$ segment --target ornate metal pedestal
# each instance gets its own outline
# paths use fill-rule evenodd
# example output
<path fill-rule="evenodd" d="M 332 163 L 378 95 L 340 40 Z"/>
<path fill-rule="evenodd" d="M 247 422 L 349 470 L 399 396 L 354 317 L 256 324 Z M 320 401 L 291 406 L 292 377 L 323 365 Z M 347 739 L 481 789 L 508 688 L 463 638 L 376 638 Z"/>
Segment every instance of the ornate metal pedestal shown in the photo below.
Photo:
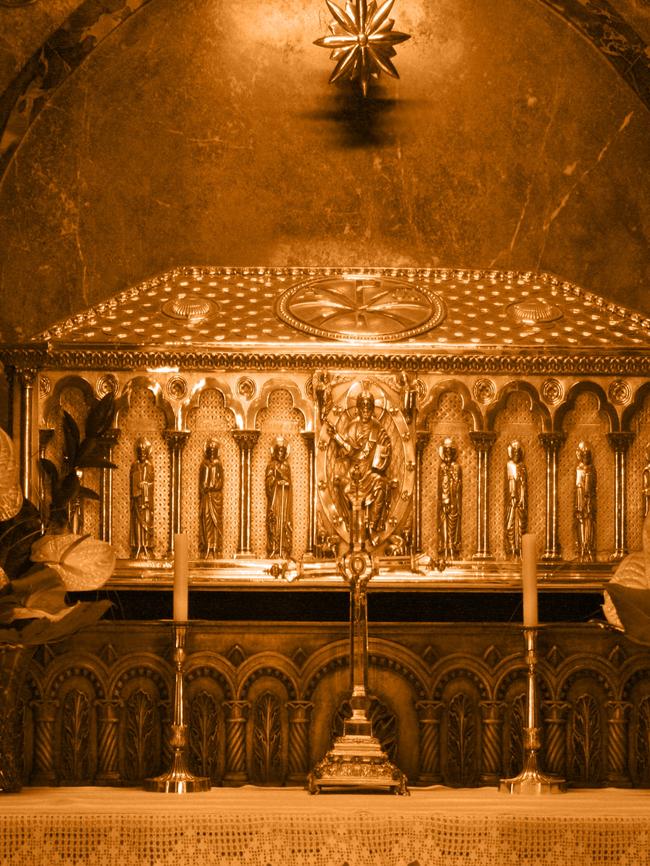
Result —
<path fill-rule="evenodd" d="M 372 725 L 368 713 L 370 701 L 367 691 L 368 653 L 367 586 L 373 572 L 373 562 L 365 548 L 365 542 L 357 540 L 363 533 L 361 499 L 357 492 L 352 508 L 351 549 L 341 560 L 340 568 L 350 587 L 350 611 L 351 717 L 345 721 L 343 735 L 336 739 L 333 746 L 308 776 L 307 788 L 312 795 L 327 787 L 385 788 L 399 794 L 408 794 L 405 776 L 387 757 L 379 741 L 372 733 Z"/>
<path fill-rule="evenodd" d="M 537 650 L 537 628 L 524 627 L 527 669 L 527 690 L 526 723 L 524 730 L 524 763 L 522 771 L 515 777 L 500 780 L 499 792 L 514 794 L 551 794 L 565 792 L 565 779 L 543 773 L 539 768 L 538 753 L 541 747 L 540 728 L 538 724 L 538 715 L 539 711 L 536 678 Z"/>
<path fill-rule="evenodd" d="M 173 623 L 175 675 L 173 719 L 169 741 L 173 754 L 171 766 L 167 772 L 157 777 L 145 780 L 143 789 L 154 792 L 183 794 L 210 790 L 211 782 L 208 777 L 197 777 L 190 771 L 187 760 L 188 744 L 188 732 L 184 717 L 183 694 L 183 672 L 185 657 L 185 647 L 187 623 Z"/>

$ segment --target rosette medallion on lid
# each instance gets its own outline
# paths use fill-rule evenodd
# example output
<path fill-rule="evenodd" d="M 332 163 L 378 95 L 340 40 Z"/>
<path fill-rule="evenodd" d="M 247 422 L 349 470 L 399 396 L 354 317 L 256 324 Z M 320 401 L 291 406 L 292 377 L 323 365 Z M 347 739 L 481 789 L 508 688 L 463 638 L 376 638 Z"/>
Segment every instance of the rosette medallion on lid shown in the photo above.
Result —
<path fill-rule="evenodd" d="M 436 326 L 444 319 L 445 309 L 442 298 L 420 285 L 396 278 L 361 274 L 344 274 L 299 283 L 286 290 L 277 304 L 277 315 L 286 323 L 313 336 L 344 341 L 399 341 L 418 335 Z"/>

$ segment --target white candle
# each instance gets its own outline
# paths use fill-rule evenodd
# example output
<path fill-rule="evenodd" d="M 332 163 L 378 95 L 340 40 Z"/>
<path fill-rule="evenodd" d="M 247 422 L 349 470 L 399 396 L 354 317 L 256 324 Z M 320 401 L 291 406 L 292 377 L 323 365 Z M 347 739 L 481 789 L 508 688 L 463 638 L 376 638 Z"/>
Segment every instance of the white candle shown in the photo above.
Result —
<path fill-rule="evenodd" d="M 188 617 L 189 560 L 188 551 L 188 539 L 186 533 L 179 533 L 174 535 L 174 574 L 173 597 L 173 617 L 175 621 L 186 622 Z"/>
<path fill-rule="evenodd" d="M 538 602 L 536 537 L 533 533 L 522 535 L 522 573 L 523 595 L 523 621 L 524 627 L 536 627 L 538 623 Z"/>

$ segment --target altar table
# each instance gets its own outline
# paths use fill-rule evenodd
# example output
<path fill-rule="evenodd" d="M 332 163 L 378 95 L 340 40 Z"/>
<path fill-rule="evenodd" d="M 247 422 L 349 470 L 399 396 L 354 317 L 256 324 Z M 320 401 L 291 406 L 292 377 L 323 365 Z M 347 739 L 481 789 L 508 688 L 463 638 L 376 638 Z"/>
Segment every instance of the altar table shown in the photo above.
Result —
<path fill-rule="evenodd" d="M 95 788 L 27 788 L 18 794 L 0 795 L 0 866 L 132 866 L 325 866 L 526 866 L 650 866 L 650 791 L 611 789 L 573 791 L 541 797 L 501 794 L 493 788 L 455 790 L 441 787 L 414 790 L 409 798 L 383 793 L 323 793 L 312 797 L 301 789 L 215 788 L 208 792 L 182 796 L 127 789 Z"/>

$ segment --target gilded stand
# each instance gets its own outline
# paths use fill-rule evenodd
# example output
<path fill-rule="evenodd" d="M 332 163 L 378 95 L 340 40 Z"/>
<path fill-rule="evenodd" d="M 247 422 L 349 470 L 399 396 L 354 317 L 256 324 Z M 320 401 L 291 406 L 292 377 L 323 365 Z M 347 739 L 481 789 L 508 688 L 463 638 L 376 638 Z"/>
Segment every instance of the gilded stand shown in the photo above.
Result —
<path fill-rule="evenodd" d="M 527 679 L 526 725 L 524 729 L 524 756 L 523 769 L 517 776 L 500 780 L 499 791 L 503 793 L 518 794 L 553 794 L 565 792 L 565 779 L 543 773 L 538 766 L 538 753 L 541 747 L 540 728 L 537 723 L 539 714 L 536 675 L 537 653 L 537 627 L 524 627 L 524 635 L 526 651 Z"/>
<path fill-rule="evenodd" d="M 157 777 L 145 780 L 143 789 L 154 792 L 182 794 L 196 792 L 209 791 L 212 782 L 206 777 L 197 777 L 190 771 L 187 758 L 188 748 L 188 730 L 184 718 L 183 691 L 183 672 L 185 657 L 185 647 L 187 623 L 173 622 L 174 640 L 174 653 L 175 673 L 173 718 L 169 743 L 173 751 L 171 767 L 167 772 Z"/>
<path fill-rule="evenodd" d="M 373 573 L 372 559 L 365 549 L 365 541 L 357 541 L 366 531 L 358 489 L 352 505 L 351 550 L 340 560 L 339 567 L 350 588 L 350 601 L 351 717 L 345 720 L 343 735 L 335 740 L 333 746 L 308 775 L 307 790 L 314 795 L 324 788 L 385 788 L 397 794 L 408 794 L 405 776 L 388 758 L 379 741 L 372 733 L 372 724 L 368 715 L 370 700 L 367 691 L 368 656 L 367 585 Z"/>

